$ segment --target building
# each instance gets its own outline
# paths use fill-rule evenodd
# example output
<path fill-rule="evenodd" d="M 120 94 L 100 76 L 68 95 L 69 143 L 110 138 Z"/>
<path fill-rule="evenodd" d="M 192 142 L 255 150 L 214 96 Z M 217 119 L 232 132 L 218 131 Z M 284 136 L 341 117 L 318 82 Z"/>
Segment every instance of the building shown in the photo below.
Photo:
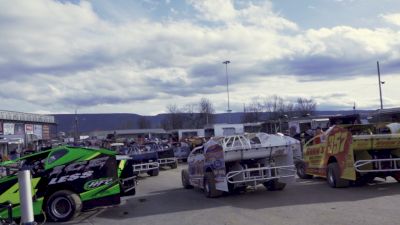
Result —
<path fill-rule="evenodd" d="M 37 114 L 10 111 L 0 110 L 0 154 L 4 157 L 16 152 L 19 154 L 24 150 L 37 151 L 44 145 L 50 142 L 57 129 L 54 116 Z"/>
<path fill-rule="evenodd" d="M 179 139 L 177 140 L 180 140 L 191 137 L 204 137 L 205 135 L 204 129 L 178 129 L 176 130 L 172 130 L 168 132 L 172 135 L 172 137 Z"/>
<path fill-rule="evenodd" d="M 146 138 L 153 139 L 151 138 L 165 139 L 169 138 L 169 133 L 167 132 L 163 129 L 126 129 L 122 130 L 118 130 L 100 131 L 94 131 L 89 133 L 89 136 L 94 137 L 98 139 L 106 139 L 108 135 L 109 136 L 112 135 L 118 138 L 133 139 Z"/>
<path fill-rule="evenodd" d="M 242 124 L 228 124 L 222 123 L 224 124 L 218 124 L 206 125 L 204 129 L 205 135 L 205 137 L 220 136 L 224 136 L 238 134 L 243 134 L 244 132 L 244 125 Z"/>

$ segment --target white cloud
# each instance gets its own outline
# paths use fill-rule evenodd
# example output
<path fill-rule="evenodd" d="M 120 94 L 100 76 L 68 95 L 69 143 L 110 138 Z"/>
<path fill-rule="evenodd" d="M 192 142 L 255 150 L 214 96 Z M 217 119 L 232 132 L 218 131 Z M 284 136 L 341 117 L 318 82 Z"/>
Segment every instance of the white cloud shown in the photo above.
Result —
<path fill-rule="evenodd" d="M 385 22 L 395 25 L 400 26 L 400 13 L 396 13 L 394 14 L 389 14 L 381 15 L 381 16 L 384 20 Z"/>
<path fill-rule="evenodd" d="M 369 29 L 344 26 L 317 29 L 301 30 L 296 23 L 285 18 L 274 12 L 271 3 L 255 4 L 250 3 L 236 9 L 232 1 L 202 1 L 190 1 L 203 20 L 223 22 L 212 26 L 207 26 L 200 21 L 182 20 L 154 21 L 144 19 L 115 23 L 98 17 L 89 1 L 83 1 L 77 5 L 45 0 L 25 2 L 16 0 L 11 3 L 0 2 L 0 21 L 9 21 L 0 23 L 0 85 L 0 104 L 13 108 L 13 101 L 18 109 L 26 104 L 26 111 L 46 111 L 59 112 L 72 111 L 77 105 L 85 112 L 133 112 L 148 114 L 163 112 L 168 103 L 184 104 L 197 101 L 203 96 L 208 97 L 224 110 L 226 98 L 224 68 L 221 61 L 230 59 L 229 71 L 232 84 L 232 104 L 237 105 L 237 110 L 242 109 L 242 104 L 254 96 L 278 94 L 288 97 L 299 96 L 312 96 L 322 103 L 336 107 L 352 105 L 355 100 L 362 107 L 377 107 L 373 100 L 377 94 L 367 90 L 374 87 L 375 61 L 381 60 L 383 76 L 393 74 L 387 80 L 388 84 L 398 84 L 399 78 L 395 74 L 397 62 L 400 58 L 400 37 L 398 29 Z M 400 104 L 395 88 L 385 85 L 384 95 L 392 105 Z M 344 94 L 334 98 L 329 97 L 339 92 Z M 301 82 L 308 79 L 314 82 Z"/>

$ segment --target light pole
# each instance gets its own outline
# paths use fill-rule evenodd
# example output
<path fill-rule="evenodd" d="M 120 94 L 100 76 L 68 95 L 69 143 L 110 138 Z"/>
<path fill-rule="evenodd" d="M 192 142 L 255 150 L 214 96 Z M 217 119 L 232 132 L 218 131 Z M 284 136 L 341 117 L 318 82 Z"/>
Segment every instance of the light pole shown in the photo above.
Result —
<path fill-rule="evenodd" d="M 381 81 L 380 74 L 380 70 L 379 61 L 377 61 L 377 65 L 378 77 L 379 86 L 380 100 L 380 108 L 382 111 L 383 107 L 382 94 L 382 90 L 381 85 L 385 83 L 384 81 Z"/>
<path fill-rule="evenodd" d="M 231 62 L 228 60 L 226 61 L 224 61 L 223 64 L 225 64 L 226 68 L 226 79 L 227 95 L 227 101 L 228 99 L 227 105 L 228 109 L 227 107 L 228 117 L 228 123 L 230 123 L 230 114 L 232 110 L 230 109 L 230 105 L 229 90 L 229 85 L 228 70 L 227 71 L 228 65 Z"/>

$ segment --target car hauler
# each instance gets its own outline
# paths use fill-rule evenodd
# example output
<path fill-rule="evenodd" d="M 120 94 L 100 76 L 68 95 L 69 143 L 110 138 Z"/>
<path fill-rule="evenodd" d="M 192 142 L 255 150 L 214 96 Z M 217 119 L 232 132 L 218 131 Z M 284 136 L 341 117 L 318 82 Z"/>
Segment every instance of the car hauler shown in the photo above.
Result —
<path fill-rule="evenodd" d="M 297 173 L 300 178 L 312 178 L 313 176 L 326 177 L 328 184 L 332 187 L 347 187 L 352 182 L 356 184 L 364 184 L 372 180 L 376 177 L 386 178 L 387 176 L 391 176 L 398 181 L 400 181 L 400 134 L 396 134 L 394 130 L 394 124 L 386 125 L 385 133 L 380 135 L 378 131 L 383 129 L 376 126 L 370 125 L 347 125 L 333 126 L 320 135 L 313 138 L 304 145 L 303 160 L 296 163 Z"/>
<path fill-rule="evenodd" d="M 17 174 L 19 167 L 30 168 L 32 176 L 32 194 L 34 215 L 39 215 L 46 212 L 48 218 L 54 221 L 67 221 L 71 219 L 82 211 L 89 210 L 93 208 L 119 204 L 121 196 L 135 194 L 136 177 L 134 175 L 129 161 L 117 159 L 115 153 L 111 151 L 100 149 L 94 149 L 63 146 L 23 157 L 16 160 L 4 162 L 0 164 L 0 204 L 12 204 L 12 216 L 17 219 L 21 216 L 19 196 L 19 188 Z M 0 221 L 8 217 L 9 212 L 4 209 L 0 209 Z"/>
<path fill-rule="evenodd" d="M 212 138 L 202 146 L 193 149 L 188 158 L 188 169 L 182 170 L 182 183 L 185 188 L 199 187 L 204 190 L 206 197 L 217 197 L 223 194 L 223 192 L 237 192 L 244 191 L 249 186 L 255 186 L 262 183 L 269 190 L 282 190 L 288 182 L 294 181 L 295 175 L 295 169 L 293 161 L 293 151 L 300 151 L 300 142 L 292 138 L 281 135 L 271 135 L 263 133 L 256 133 L 245 135 L 233 135 L 229 136 Z"/>

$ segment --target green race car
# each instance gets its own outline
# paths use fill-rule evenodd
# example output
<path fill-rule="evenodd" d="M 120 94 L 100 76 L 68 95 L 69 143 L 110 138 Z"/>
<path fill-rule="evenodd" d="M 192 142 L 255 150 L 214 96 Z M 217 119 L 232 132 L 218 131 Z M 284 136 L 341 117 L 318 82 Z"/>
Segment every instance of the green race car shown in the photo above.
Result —
<path fill-rule="evenodd" d="M 18 178 L 17 177 L 18 168 L 25 167 L 30 168 L 32 176 L 32 191 L 34 215 L 40 215 L 45 212 L 47 217 L 53 221 L 68 221 L 83 211 L 99 207 L 119 204 L 121 195 L 130 195 L 135 194 L 136 177 L 133 173 L 131 162 L 125 159 L 118 159 L 115 153 L 111 151 L 102 149 L 93 149 L 77 147 L 62 146 L 23 157 L 16 160 L 0 163 L 0 204 L 11 203 L 13 207 L 12 214 L 15 219 L 21 217 L 20 207 Z M 0 211 L 0 221 L 8 216 L 8 211 L 4 209 Z"/>

